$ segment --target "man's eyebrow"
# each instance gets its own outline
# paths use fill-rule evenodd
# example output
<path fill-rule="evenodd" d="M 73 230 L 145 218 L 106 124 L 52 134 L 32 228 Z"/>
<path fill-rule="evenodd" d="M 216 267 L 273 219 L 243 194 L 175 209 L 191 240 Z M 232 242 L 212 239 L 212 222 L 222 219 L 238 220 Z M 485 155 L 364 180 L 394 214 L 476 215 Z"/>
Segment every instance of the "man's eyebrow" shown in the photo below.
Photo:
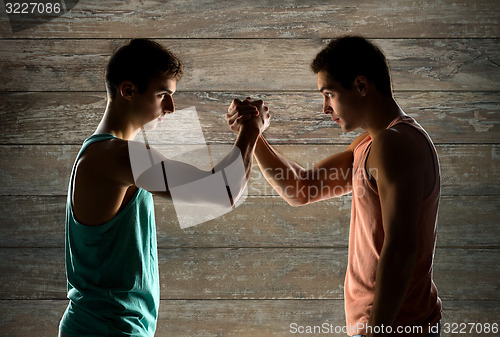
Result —
<path fill-rule="evenodd" d="M 322 87 L 322 89 L 321 87 L 319 91 L 322 92 L 325 90 L 329 90 L 328 89 L 327 87 Z"/>
<path fill-rule="evenodd" d="M 172 95 L 172 94 L 175 92 L 169 89 L 164 88 L 160 88 L 159 91 L 163 91 L 167 92 L 167 93 Z"/>

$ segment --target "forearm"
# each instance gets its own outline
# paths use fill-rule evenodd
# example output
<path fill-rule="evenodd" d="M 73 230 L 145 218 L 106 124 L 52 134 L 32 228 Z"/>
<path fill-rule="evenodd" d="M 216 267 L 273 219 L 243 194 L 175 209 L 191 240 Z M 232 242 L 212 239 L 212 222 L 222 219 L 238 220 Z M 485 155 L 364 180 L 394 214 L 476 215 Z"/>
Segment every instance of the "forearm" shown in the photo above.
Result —
<path fill-rule="evenodd" d="M 240 198 L 245 188 L 251 172 L 253 156 L 257 140 L 261 132 L 257 128 L 250 126 L 242 126 L 232 149 L 229 154 L 216 165 L 214 167 L 212 172 L 222 172 L 229 192 L 231 196 L 233 204 Z"/>
<path fill-rule="evenodd" d="M 376 281 L 374 302 L 368 324 L 375 330 L 375 328 L 391 326 L 396 318 L 404 300 L 408 290 L 414 270 L 416 262 L 416 252 L 410 251 L 401 245 L 394 247 L 387 245 L 383 248 L 379 261 L 377 271 Z M 370 337 L 385 337 L 385 334 L 366 334 Z"/>
<path fill-rule="evenodd" d="M 179 202 L 197 205 L 210 205 L 216 208 L 227 208 L 232 206 L 241 196 L 245 189 L 248 178 L 250 174 L 255 144 L 260 133 L 259 128 L 251 127 L 242 127 L 232 149 L 222 160 L 209 171 L 201 170 L 194 166 L 178 161 L 168 160 L 159 152 L 153 149 L 147 149 L 139 144 L 133 148 L 135 155 L 138 159 L 152 157 L 155 164 L 143 172 L 133 173 L 136 185 L 163 197 L 172 198 Z M 213 183 L 220 187 L 221 183 L 225 184 L 225 191 L 214 190 Z M 140 168 L 140 165 L 131 166 Z"/>
<path fill-rule="evenodd" d="M 256 143 L 255 156 L 260 168 L 264 176 L 269 183 L 286 201 L 295 206 L 307 203 L 307 198 L 299 193 L 299 191 L 304 183 L 304 181 L 301 177 L 305 171 L 301 166 L 278 153 L 273 147 L 268 144 L 264 137 L 260 136 Z"/>
<path fill-rule="evenodd" d="M 246 176 L 247 180 L 250 175 L 251 171 L 253 157 L 256 147 L 257 141 L 261 135 L 259 130 L 254 127 L 248 126 L 244 124 L 240 127 L 240 131 L 234 145 L 235 147 L 239 148 L 245 169 Z"/>

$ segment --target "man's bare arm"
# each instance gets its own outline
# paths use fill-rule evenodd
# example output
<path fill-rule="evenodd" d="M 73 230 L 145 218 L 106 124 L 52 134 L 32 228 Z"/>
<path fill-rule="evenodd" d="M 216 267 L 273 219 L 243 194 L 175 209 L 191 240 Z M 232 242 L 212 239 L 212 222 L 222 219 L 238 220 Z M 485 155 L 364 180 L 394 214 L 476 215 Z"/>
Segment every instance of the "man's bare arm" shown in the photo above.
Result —
<path fill-rule="evenodd" d="M 329 156 L 310 169 L 306 169 L 295 162 L 278 153 L 262 136 L 259 138 L 255 152 L 255 157 L 264 176 L 270 184 L 290 205 L 295 206 L 304 205 L 338 196 L 351 192 L 352 186 L 352 174 L 353 152 L 354 145 L 364 138 L 367 135 L 362 135 L 349 146 L 345 151 Z"/>
<path fill-rule="evenodd" d="M 328 157 L 320 162 L 313 168 L 308 170 L 280 154 L 267 142 L 263 136 L 259 137 L 255 151 L 255 157 L 264 176 L 273 188 L 292 206 L 299 206 L 345 194 L 351 192 L 352 171 L 353 153 L 356 146 L 368 134 L 362 134 L 345 151 Z M 258 108 L 253 109 L 251 98 L 243 102 L 233 103 L 228 110 L 227 119 L 232 130 L 237 132 L 248 116 L 261 113 Z"/>
<path fill-rule="evenodd" d="M 408 290 L 416 263 L 417 253 L 417 228 L 424 195 L 425 156 L 417 146 L 413 139 L 400 133 L 396 130 L 388 129 L 378 136 L 373 142 L 368 163 L 369 168 L 375 178 L 380 196 L 384 233 L 384 242 L 377 269 L 374 303 L 369 321 L 371 327 L 390 326 L 394 321 L 400 309 Z M 370 335 L 367 336 L 385 336 L 384 334 Z"/>
<path fill-rule="evenodd" d="M 172 198 L 171 184 L 178 190 L 176 201 L 194 204 L 200 204 L 228 207 L 228 193 L 225 192 L 225 199 L 223 204 L 219 203 L 218 199 L 208 193 L 204 196 L 200 193 L 183 193 L 189 189 L 183 187 L 203 179 L 212 175 L 225 175 L 224 178 L 231 186 L 222 187 L 230 190 L 230 204 L 234 204 L 242 194 L 246 186 L 247 181 L 250 174 L 253 155 L 257 138 L 264 128 L 264 122 L 256 118 L 250 118 L 240 131 L 232 149 L 212 170 L 206 171 L 185 163 L 169 160 L 158 151 L 153 148 L 149 148 L 143 143 L 115 139 L 98 145 L 107 148 L 98 152 L 100 157 L 92 160 L 95 167 L 91 170 L 96 179 L 124 189 L 134 185 L 147 190 L 156 195 L 170 199 Z"/>
<path fill-rule="evenodd" d="M 223 174 L 232 206 L 244 192 L 251 169 L 252 160 L 256 142 L 260 132 L 259 128 L 251 124 L 243 126 L 231 151 L 217 164 L 209 171 L 202 170 L 192 165 L 177 161 L 169 160 L 153 148 L 149 149 L 153 155 L 155 164 L 139 176 L 134 177 L 134 184 L 147 190 L 156 195 L 171 199 L 173 189 L 177 188 L 176 201 L 191 204 L 212 205 L 216 207 L 227 207 L 227 197 L 217 198 L 216 192 L 209 193 L 210 181 L 204 179 L 213 175 Z M 196 193 L 183 193 L 191 183 L 196 185 L 190 185 L 195 188 Z M 131 161 L 134 154 L 130 153 Z M 232 179 L 228 182 L 229 175 Z"/>

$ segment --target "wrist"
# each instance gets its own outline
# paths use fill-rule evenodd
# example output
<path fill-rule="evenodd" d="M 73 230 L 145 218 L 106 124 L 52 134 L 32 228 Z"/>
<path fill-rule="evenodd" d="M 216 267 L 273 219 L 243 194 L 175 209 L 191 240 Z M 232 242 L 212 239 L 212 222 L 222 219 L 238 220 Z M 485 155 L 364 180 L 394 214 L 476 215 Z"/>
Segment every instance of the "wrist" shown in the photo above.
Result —
<path fill-rule="evenodd" d="M 243 136 L 251 138 L 256 140 L 261 135 L 261 131 L 259 127 L 256 125 L 252 123 L 245 123 L 240 126 L 239 131 L 239 136 Z"/>

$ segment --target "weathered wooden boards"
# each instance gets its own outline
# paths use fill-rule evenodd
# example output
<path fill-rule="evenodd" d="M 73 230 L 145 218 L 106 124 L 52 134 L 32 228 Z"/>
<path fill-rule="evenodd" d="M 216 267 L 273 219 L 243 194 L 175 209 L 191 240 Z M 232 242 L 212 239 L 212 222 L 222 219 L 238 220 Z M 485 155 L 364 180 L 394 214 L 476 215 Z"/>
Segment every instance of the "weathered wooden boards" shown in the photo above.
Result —
<path fill-rule="evenodd" d="M 66 193 L 71 169 L 80 146 L 76 145 L 14 145 L 10 146 L 0 146 L 0 168 L 2 172 L 0 179 L 3 188 L 0 195 L 62 195 Z M 500 159 L 499 152 L 499 146 L 495 144 L 475 144 L 473 145 L 442 145 L 437 147 L 442 169 L 442 194 L 447 195 L 498 195 L 500 186 L 491 183 L 500 179 L 497 167 Z M 305 167 L 311 167 L 326 155 L 345 150 L 346 145 L 278 145 L 276 149 L 286 156 L 297 161 Z M 255 166 L 248 187 L 248 194 L 263 196 L 276 195 L 275 191 L 268 185 L 257 166 Z"/>
<path fill-rule="evenodd" d="M 290 325 L 294 323 L 303 326 L 313 326 L 325 323 L 332 324 L 334 328 L 344 326 L 343 300 L 228 300 L 206 301 L 180 300 L 161 300 L 157 336 L 176 336 L 183 337 L 206 336 L 245 337 L 265 336 L 270 337 L 294 336 L 290 333 Z M 25 300 L 11 301 L 0 300 L 0 312 L 8 313 L 0 318 L 2 329 L 1 336 L 17 337 L 36 336 L 53 336 L 57 334 L 57 326 L 53 323 L 58 321 L 67 304 L 66 301 L 54 300 L 43 300 L 33 301 Z M 495 302 L 453 301 L 445 301 L 444 305 L 447 322 L 490 322 L 495 320 L 500 313 L 500 309 Z M 345 336 L 341 334 L 327 334 L 327 336 Z M 487 336 L 479 334 L 468 334 L 468 336 Z M 18 322 L 28 322 L 22 326 Z M 310 336 L 321 336 L 318 334 L 310 334 Z"/>
<path fill-rule="evenodd" d="M 227 126 L 224 115 L 233 98 L 243 99 L 246 95 L 262 98 L 270 108 L 272 115 L 272 123 L 266 132 L 266 137 L 272 144 L 349 144 L 358 133 L 344 133 L 322 111 L 322 99 L 318 92 L 179 92 L 174 95 L 177 111 L 195 105 L 206 141 L 212 144 L 224 143 L 228 144 L 234 141 L 235 137 Z M 1 144 L 81 144 L 86 137 L 94 131 L 105 109 L 105 92 L 17 92 L 15 93 L 0 93 Z M 500 137 L 500 108 L 498 92 L 448 92 L 407 91 L 395 93 L 400 106 L 427 130 L 436 144 L 459 144 L 496 143 Z M 176 115 L 166 117 L 165 124 Z"/>
<path fill-rule="evenodd" d="M 162 299 L 190 299 L 207 300 L 230 299 L 343 299 L 343 286 L 347 261 L 347 248 L 326 248 L 317 246 L 309 248 L 300 247 L 276 248 L 159 248 L 159 255 L 161 294 Z M 0 264 L 0 295 L 2 299 L 16 300 L 27 299 L 64 299 L 66 295 L 64 260 L 64 248 L 30 248 L 20 249 L 2 248 L 1 253 L 3 258 Z M 440 248 L 436 250 L 435 277 L 443 300 L 482 300 L 486 298 L 490 300 L 500 300 L 497 284 L 497 270 L 491 267 L 500 264 L 500 257 L 496 250 L 486 249 L 452 249 Z"/>
<path fill-rule="evenodd" d="M 258 91 L 317 90 L 315 76 L 309 69 L 310 62 L 327 41 L 322 39 L 281 39 L 277 40 L 257 39 L 246 40 L 236 39 L 168 39 L 161 42 L 177 54 L 185 63 L 186 73 L 177 90 L 186 91 Z M 395 90 L 498 91 L 500 73 L 500 43 L 495 39 L 375 39 L 374 41 L 386 52 L 389 61 Z M 63 39 L 35 40 L 2 40 L 0 47 L 0 91 L 104 91 L 104 67 L 111 53 L 126 41 L 120 40 Z"/>
<path fill-rule="evenodd" d="M 183 0 L 155 1 L 81 0 L 71 11 L 47 24 L 13 35 L 17 37 L 40 38 L 117 38 L 134 36 L 138 37 L 201 38 L 227 37 L 246 38 L 292 38 L 331 37 L 348 33 L 361 34 L 371 37 L 411 37 L 426 38 L 443 37 L 447 38 L 466 37 L 499 37 L 498 18 L 498 3 L 494 0 L 470 1 L 465 0 L 423 1 L 401 0 L 390 2 L 357 1 L 341 0 L 332 2 L 328 0 L 289 0 L 277 1 L 255 0 L 239 0 L 230 2 L 211 0 L 201 2 Z M 13 37 L 6 16 L 2 17 L 0 28 L 1 38 Z"/>
<path fill-rule="evenodd" d="M 113 1 L 81 0 L 72 11 L 46 24 L 13 35 L 5 13 L 0 13 L 0 336 L 56 336 L 58 322 L 66 306 L 64 264 L 64 215 L 68 175 L 81 142 L 94 131 L 105 107 L 104 66 L 114 49 L 131 37 L 153 37 L 176 53 L 183 61 L 187 71 L 174 97 L 178 111 L 195 105 L 206 139 L 214 153 L 233 142 L 235 137 L 228 129 L 223 114 L 234 97 L 256 96 L 265 100 L 274 118 L 265 136 L 284 154 L 309 167 L 328 154 L 344 149 L 358 133 L 343 134 L 321 111 L 322 101 L 316 87 L 316 76 L 308 69 L 313 56 L 330 38 L 348 33 L 369 36 L 388 54 L 396 97 L 401 107 L 424 126 L 437 145 L 442 170 L 443 194 L 440 208 L 434 277 L 443 301 L 444 322 L 496 323 L 500 314 L 499 281 L 499 243 L 500 78 L 499 9 L 497 0 L 472 1 L 462 0 L 424 1 L 402 0 L 389 2 L 308 0 L 166 1 Z M 233 337 L 290 335 L 290 323 L 315 326 L 327 322 L 339 327 L 344 324 L 342 283 L 346 266 L 350 196 L 293 209 L 279 198 L 254 168 L 245 202 L 231 213 L 196 227 L 180 230 L 171 201 L 155 200 L 162 288 L 158 336 L 216 336 Z"/>
<path fill-rule="evenodd" d="M 348 226 L 350 215 L 350 197 L 346 196 L 293 209 L 279 197 L 268 197 L 248 196 L 244 203 L 230 213 L 199 226 L 182 230 L 179 227 L 172 202 L 157 198 L 155 202 L 155 206 L 158 234 L 158 244 L 159 248 L 202 247 L 206 248 L 229 247 L 275 247 L 279 248 L 294 247 L 346 248 L 348 243 Z M 0 212 L 3 216 L 0 231 L 0 247 L 10 248 L 31 247 L 60 248 L 64 247 L 64 237 L 60 234 L 64 229 L 65 204 L 66 196 L 0 196 Z M 437 246 L 441 248 L 498 248 L 500 231 L 498 227 L 498 216 L 500 201 L 498 196 L 442 196 L 438 221 L 439 227 Z M 262 214 L 261 218 L 256 219 L 256 214 Z"/>

